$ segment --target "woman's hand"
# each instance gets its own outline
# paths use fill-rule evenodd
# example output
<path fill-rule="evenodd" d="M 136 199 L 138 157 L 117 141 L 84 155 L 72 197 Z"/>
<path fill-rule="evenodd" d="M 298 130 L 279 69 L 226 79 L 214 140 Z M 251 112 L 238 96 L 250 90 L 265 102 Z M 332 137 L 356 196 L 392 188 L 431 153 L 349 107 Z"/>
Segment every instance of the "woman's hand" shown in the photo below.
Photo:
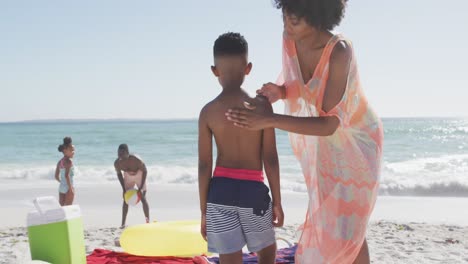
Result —
<path fill-rule="evenodd" d="M 286 90 L 284 85 L 280 86 L 277 85 L 273 83 L 269 82 L 269 83 L 264 84 L 261 89 L 257 90 L 257 94 L 262 95 L 268 98 L 269 102 L 273 104 L 274 103 L 280 99 L 285 99 L 286 97 Z"/>
<path fill-rule="evenodd" d="M 247 102 L 244 102 L 245 109 L 237 108 L 229 109 L 225 114 L 228 120 L 234 123 L 235 126 L 252 130 L 260 130 L 271 126 L 272 116 L 273 118 L 273 113 L 271 109 L 260 109 L 255 105 L 251 104 Z"/>

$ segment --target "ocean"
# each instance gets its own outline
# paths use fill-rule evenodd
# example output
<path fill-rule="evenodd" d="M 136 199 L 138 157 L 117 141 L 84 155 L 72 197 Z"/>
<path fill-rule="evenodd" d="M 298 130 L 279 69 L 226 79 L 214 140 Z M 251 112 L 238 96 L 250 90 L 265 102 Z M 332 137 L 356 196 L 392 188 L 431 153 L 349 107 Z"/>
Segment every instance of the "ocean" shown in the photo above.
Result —
<path fill-rule="evenodd" d="M 158 184 L 197 184 L 197 120 L 144 121 L 136 120 L 105 121 L 99 120 L 90 121 L 57 121 L 0 123 L 0 187 L 17 186 L 29 188 L 43 184 L 53 184 L 55 165 L 63 155 L 56 150 L 64 136 L 71 136 L 76 149 L 74 161 L 76 168 L 75 181 L 77 185 L 84 184 L 119 184 L 113 167 L 119 143 L 127 143 L 131 152 L 141 156 L 148 168 L 148 182 Z M 382 167 L 380 195 L 431 196 L 459 196 L 468 197 L 468 119 L 452 118 L 384 118 L 384 161 Z M 306 191 L 299 165 L 292 153 L 286 132 L 277 130 L 277 143 L 281 172 L 282 190 L 288 192 L 302 192 Z"/>

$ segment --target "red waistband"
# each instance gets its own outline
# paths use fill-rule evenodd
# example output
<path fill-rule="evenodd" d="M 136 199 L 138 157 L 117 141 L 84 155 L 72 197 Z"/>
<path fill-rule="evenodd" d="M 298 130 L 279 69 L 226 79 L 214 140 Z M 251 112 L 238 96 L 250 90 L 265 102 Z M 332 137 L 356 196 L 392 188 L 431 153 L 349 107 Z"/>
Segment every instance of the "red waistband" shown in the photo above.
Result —
<path fill-rule="evenodd" d="M 214 177 L 224 177 L 241 180 L 246 180 L 262 182 L 264 181 L 263 171 L 257 170 L 237 169 L 221 167 L 217 166 L 214 171 L 213 176 Z"/>

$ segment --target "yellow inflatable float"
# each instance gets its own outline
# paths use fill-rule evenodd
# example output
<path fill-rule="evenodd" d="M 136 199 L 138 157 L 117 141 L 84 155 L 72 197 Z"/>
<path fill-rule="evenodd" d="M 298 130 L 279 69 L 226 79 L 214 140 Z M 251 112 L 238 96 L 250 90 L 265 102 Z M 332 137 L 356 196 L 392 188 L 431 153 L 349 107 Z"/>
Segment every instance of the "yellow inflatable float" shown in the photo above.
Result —
<path fill-rule="evenodd" d="M 207 254 L 207 244 L 200 233 L 200 221 L 192 220 L 194 221 L 181 221 L 159 222 L 139 225 L 126 228 L 123 232 L 120 238 L 120 245 L 126 253 L 141 256 L 175 256 L 186 257 Z"/>

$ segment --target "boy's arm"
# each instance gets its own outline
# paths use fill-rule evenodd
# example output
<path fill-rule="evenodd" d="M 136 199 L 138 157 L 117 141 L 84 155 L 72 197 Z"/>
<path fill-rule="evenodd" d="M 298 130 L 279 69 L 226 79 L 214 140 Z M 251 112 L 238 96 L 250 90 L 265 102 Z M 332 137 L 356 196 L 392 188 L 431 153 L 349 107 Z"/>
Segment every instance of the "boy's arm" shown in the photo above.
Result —
<path fill-rule="evenodd" d="M 206 214 L 206 208 L 209 185 L 211 179 L 212 169 L 212 132 L 207 123 L 206 116 L 206 112 L 205 108 L 200 112 L 199 123 L 198 155 L 199 159 L 198 168 L 198 180 L 199 186 L 200 206 L 201 214 L 204 215 Z"/>
<path fill-rule="evenodd" d="M 206 221 L 207 199 L 209 188 L 209 184 L 211 179 L 212 169 L 212 132 L 208 125 L 206 114 L 206 107 L 200 112 L 199 123 L 198 156 L 199 156 L 198 171 L 198 177 L 199 193 L 201 216 L 201 233 L 204 239 L 207 240 L 206 227 Z"/>
<path fill-rule="evenodd" d="M 262 151 L 263 161 L 265 170 L 268 180 L 272 196 L 273 204 L 273 219 L 275 227 L 282 227 L 284 220 L 284 215 L 281 204 L 280 181 L 279 166 L 277 150 L 276 145 L 275 132 L 274 128 L 268 128 L 263 130 Z M 273 112 L 271 105 L 270 103 L 265 104 L 267 111 Z"/>

